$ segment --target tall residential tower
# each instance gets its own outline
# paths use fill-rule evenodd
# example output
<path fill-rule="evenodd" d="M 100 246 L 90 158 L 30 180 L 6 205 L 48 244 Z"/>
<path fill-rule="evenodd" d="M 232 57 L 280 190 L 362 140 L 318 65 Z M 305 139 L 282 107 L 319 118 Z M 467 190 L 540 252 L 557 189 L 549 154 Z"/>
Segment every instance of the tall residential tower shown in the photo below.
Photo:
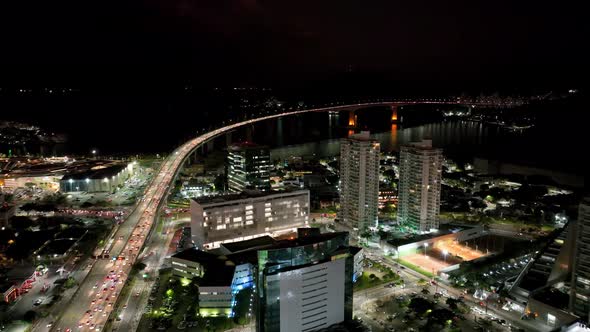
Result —
<path fill-rule="evenodd" d="M 369 227 L 377 225 L 378 217 L 379 175 L 380 145 L 376 140 L 369 138 L 369 131 L 364 131 L 358 134 L 352 135 L 348 138 L 342 140 L 341 145 L 340 168 L 340 190 L 341 220 L 345 223 L 363 232 Z"/>
<path fill-rule="evenodd" d="M 443 158 L 442 149 L 433 148 L 431 140 L 423 140 L 423 141 L 402 146 L 400 151 L 398 209 L 398 220 L 400 224 L 410 228 L 411 232 L 424 233 L 438 229 L 438 217 L 440 209 L 441 179 L 441 174 Z"/>

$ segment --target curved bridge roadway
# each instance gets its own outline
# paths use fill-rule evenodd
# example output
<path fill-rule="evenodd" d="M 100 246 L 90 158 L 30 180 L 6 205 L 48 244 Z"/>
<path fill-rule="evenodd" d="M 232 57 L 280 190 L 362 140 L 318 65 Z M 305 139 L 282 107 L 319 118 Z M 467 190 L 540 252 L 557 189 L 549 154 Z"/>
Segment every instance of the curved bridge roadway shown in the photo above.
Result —
<path fill-rule="evenodd" d="M 289 111 L 234 123 L 199 136 L 189 141 L 178 148 L 168 157 L 149 187 L 146 191 L 144 199 L 117 231 L 115 235 L 115 242 L 110 252 L 111 257 L 120 257 L 122 260 L 97 260 L 75 294 L 68 305 L 64 309 L 58 322 L 51 327 L 51 331 L 90 331 L 102 329 L 111 313 L 121 290 L 127 281 L 127 277 L 157 218 L 158 210 L 165 201 L 170 189 L 171 184 L 184 161 L 196 148 L 219 135 L 245 125 L 270 119 L 309 112 L 344 110 L 354 107 L 387 106 L 393 102 L 383 102 L 351 104 L 303 110 Z M 49 330 L 44 326 L 37 326 L 35 330 Z"/>

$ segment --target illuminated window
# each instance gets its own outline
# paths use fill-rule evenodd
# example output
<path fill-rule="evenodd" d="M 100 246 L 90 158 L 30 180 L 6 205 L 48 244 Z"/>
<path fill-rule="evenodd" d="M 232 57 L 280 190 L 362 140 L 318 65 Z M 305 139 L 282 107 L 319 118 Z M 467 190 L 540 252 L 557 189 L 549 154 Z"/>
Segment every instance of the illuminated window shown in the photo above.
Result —
<path fill-rule="evenodd" d="M 233 220 L 234 223 L 239 222 L 243 221 L 242 220 L 242 217 L 234 217 Z"/>
<path fill-rule="evenodd" d="M 226 225 L 224 224 L 220 225 L 219 225 L 215 228 L 218 230 L 226 229 Z"/>

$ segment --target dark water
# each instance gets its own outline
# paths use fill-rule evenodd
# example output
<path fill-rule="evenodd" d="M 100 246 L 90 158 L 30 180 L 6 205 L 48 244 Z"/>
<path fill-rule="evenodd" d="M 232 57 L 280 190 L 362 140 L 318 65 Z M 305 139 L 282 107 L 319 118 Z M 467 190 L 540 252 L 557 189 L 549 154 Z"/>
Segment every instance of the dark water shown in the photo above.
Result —
<path fill-rule="evenodd" d="M 382 151 L 398 151 L 400 145 L 425 138 L 432 138 L 434 146 L 443 148 L 446 155 L 462 160 L 469 161 L 475 156 L 518 162 L 583 174 L 587 166 L 585 156 L 572 152 L 569 148 L 575 140 L 584 135 L 578 131 L 556 126 L 547 128 L 544 124 L 527 130 L 515 132 L 498 126 L 469 121 L 449 120 L 409 127 L 390 124 L 385 115 L 378 125 L 365 126 L 371 131 L 372 136 L 380 142 Z M 344 113 L 337 114 L 329 113 L 315 113 L 266 121 L 233 133 L 232 140 L 251 140 L 259 144 L 269 145 L 272 149 L 271 154 L 272 159 L 284 159 L 292 156 L 311 157 L 329 157 L 339 155 L 341 138 L 345 137 L 352 132 L 345 126 L 349 116 Z"/>

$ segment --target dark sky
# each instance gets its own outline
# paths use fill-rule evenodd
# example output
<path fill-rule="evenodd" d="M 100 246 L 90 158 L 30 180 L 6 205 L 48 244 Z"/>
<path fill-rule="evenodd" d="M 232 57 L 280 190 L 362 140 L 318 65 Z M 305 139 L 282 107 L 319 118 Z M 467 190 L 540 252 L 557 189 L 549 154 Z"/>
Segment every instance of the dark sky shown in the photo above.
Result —
<path fill-rule="evenodd" d="M 309 0 L 288 1 L 284 0 L 185 0 L 107 1 L 60 0 L 56 1 L 0 1 L 0 61 L 1 79 L 9 82 L 96 82 L 105 80 L 133 82 L 159 82 L 163 79 L 209 82 L 249 82 L 269 84 L 320 79 L 350 70 L 402 81 L 467 81 L 472 82 L 572 84 L 581 81 L 587 71 L 588 30 L 583 18 L 587 15 L 580 1 L 576 4 L 565 1 L 481 1 Z"/>

